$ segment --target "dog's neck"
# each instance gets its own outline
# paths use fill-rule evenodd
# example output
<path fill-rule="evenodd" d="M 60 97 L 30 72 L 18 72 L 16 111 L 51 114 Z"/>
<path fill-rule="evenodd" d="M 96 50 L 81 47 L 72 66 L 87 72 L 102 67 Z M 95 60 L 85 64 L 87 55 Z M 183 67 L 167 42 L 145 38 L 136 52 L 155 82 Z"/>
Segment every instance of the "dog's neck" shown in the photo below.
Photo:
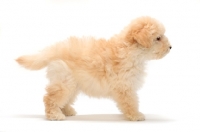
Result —
<path fill-rule="evenodd" d="M 110 40 L 112 41 L 108 43 L 112 45 L 108 47 L 112 48 L 110 49 L 113 50 L 114 50 L 116 54 L 115 55 L 116 60 L 112 60 L 118 62 L 119 66 L 119 67 L 124 66 L 128 69 L 132 68 L 133 67 L 140 67 L 145 65 L 146 61 L 147 61 L 145 56 L 143 52 L 143 49 L 136 44 L 137 43 L 132 44 L 128 42 L 120 40 L 115 38 L 116 39 Z"/>

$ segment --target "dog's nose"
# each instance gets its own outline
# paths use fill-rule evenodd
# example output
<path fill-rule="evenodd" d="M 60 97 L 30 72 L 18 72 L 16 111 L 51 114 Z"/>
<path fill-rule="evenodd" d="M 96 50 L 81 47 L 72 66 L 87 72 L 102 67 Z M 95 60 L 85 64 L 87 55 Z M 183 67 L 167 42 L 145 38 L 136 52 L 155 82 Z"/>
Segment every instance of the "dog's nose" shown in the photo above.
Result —
<path fill-rule="evenodd" d="M 168 47 L 171 49 L 172 49 L 172 46 Z"/>

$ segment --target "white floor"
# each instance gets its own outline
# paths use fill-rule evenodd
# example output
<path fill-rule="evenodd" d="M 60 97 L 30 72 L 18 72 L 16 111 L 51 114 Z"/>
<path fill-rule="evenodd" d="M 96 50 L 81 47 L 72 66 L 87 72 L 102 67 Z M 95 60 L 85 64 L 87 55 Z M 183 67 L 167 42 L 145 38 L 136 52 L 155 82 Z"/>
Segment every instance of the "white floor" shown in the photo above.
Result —
<path fill-rule="evenodd" d="M 64 121 L 49 121 L 45 120 L 43 115 L 36 115 L 32 114 L 28 115 L 23 115 L 17 114 L 19 115 L 13 115 L 2 117 L 1 118 L 1 131 L 42 131 L 93 131 L 97 132 L 106 131 L 147 131 L 161 132 L 159 131 L 166 132 L 177 132 L 181 131 L 182 132 L 186 132 L 190 131 L 192 132 L 196 132 L 200 131 L 199 120 L 194 120 L 189 119 L 185 120 L 179 120 L 171 119 L 157 115 L 153 115 L 149 114 L 146 115 L 146 121 L 138 122 L 134 122 L 128 121 L 120 114 L 98 114 L 78 115 L 73 117 L 69 117 Z"/>
<path fill-rule="evenodd" d="M 30 1 L 24 0 L 0 0 L 0 131 L 42 131 L 85 131 L 83 132 L 92 131 L 131 131 L 178 132 L 200 132 L 200 80 L 200 18 L 200 0 L 178 0 L 174 1 L 166 0 L 126 0 L 122 1 L 118 0 L 56 0 L 34 0 Z M 73 117 L 67 117 L 65 121 L 46 121 L 44 115 L 44 108 L 42 99 L 45 92 L 44 88 L 47 83 L 45 76 L 45 70 L 37 71 L 29 71 L 24 69 L 17 65 L 14 59 L 21 55 L 26 54 L 34 53 L 49 45 L 73 35 L 80 36 L 86 36 L 90 35 L 98 37 L 109 37 L 118 32 L 131 21 L 130 20 L 143 15 L 148 15 L 156 18 L 163 22 L 166 28 L 166 34 L 171 42 L 172 48 L 171 52 L 163 59 L 149 62 L 147 69 L 148 74 L 144 87 L 139 91 L 140 103 L 140 110 L 146 115 L 146 120 L 141 122 L 135 122 L 127 121 L 115 106 L 115 103 L 107 99 L 94 99 L 80 94 L 74 106 L 77 111 L 78 115 Z"/>

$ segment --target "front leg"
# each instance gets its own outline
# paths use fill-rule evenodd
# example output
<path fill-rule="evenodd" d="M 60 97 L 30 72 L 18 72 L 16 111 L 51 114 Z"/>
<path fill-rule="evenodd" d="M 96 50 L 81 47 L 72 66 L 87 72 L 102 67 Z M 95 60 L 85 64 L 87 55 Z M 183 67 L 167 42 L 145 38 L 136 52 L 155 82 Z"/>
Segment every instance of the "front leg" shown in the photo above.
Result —
<path fill-rule="evenodd" d="M 130 88 L 119 87 L 121 88 L 117 88 L 113 90 L 113 98 L 117 103 L 118 108 L 122 111 L 122 112 L 129 120 L 136 121 L 141 121 L 145 120 L 145 118 L 143 114 L 139 112 L 138 107 L 138 99 L 136 91 L 134 91 Z"/>

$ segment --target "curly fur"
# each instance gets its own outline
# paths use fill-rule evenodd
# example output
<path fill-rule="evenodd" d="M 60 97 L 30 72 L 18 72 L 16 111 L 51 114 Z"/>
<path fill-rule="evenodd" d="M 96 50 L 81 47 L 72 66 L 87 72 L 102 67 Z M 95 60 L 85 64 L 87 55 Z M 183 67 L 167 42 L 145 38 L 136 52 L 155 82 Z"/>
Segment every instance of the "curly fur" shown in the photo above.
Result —
<path fill-rule="evenodd" d="M 25 68 L 33 70 L 38 70 L 47 66 L 47 78 L 49 79 L 49 83 L 46 88 L 47 93 L 44 98 L 46 117 L 51 120 L 63 120 L 67 116 L 75 115 L 76 114 L 75 110 L 71 106 L 71 105 L 79 92 L 83 92 L 89 96 L 110 98 L 114 100 L 119 108 L 129 120 L 139 121 L 145 119 L 144 115 L 138 111 L 138 102 L 137 91 L 142 85 L 145 74 L 144 70 L 146 61 L 154 59 L 159 59 L 165 56 L 170 51 L 171 47 L 166 36 L 164 35 L 165 31 L 164 26 L 159 22 L 153 18 L 149 17 L 139 17 L 133 21 L 118 34 L 107 40 L 105 39 L 96 39 L 93 37 L 85 37 L 79 38 L 75 37 L 71 37 L 67 40 L 48 47 L 38 54 L 21 56 L 16 61 Z"/>

